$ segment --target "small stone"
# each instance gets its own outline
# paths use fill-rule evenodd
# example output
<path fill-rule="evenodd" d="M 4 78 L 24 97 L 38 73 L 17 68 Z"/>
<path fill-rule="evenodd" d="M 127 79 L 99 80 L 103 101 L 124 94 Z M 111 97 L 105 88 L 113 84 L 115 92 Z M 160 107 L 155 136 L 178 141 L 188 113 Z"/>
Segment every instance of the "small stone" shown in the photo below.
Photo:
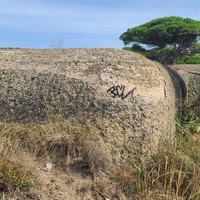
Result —
<path fill-rule="evenodd" d="M 41 169 L 45 170 L 43 171 L 49 172 L 50 172 L 50 171 L 52 168 L 52 164 L 50 163 L 46 163 L 46 167 Z"/>

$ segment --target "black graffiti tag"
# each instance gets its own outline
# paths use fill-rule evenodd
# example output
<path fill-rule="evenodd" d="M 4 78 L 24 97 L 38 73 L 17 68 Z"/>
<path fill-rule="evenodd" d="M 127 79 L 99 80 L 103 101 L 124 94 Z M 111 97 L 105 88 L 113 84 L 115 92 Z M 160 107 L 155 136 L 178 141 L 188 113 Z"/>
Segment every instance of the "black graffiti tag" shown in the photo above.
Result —
<path fill-rule="evenodd" d="M 119 86 L 121 85 L 116 85 L 118 86 L 113 86 L 108 89 L 107 92 L 110 92 L 113 96 L 113 98 L 118 97 L 122 99 L 124 99 L 128 97 L 130 94 L 132 97 L 135 90 L 137 88 L 135 87 L 125 95 L 124 92 L 125 94 L 125 86 L 123 85 Z"/>

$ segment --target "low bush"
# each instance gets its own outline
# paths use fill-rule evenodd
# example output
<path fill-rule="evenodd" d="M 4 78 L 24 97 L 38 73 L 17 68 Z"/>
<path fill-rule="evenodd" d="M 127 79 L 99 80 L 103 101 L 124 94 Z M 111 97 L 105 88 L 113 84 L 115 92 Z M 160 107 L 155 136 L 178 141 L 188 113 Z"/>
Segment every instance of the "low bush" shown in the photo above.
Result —
<path fill-rule="evenodd" d="M 197 55 L 189 56 L 185 56 L 182 58 L 178 59 L 177 64 L 200 64 L 200 56 L 198 53 Z"/>

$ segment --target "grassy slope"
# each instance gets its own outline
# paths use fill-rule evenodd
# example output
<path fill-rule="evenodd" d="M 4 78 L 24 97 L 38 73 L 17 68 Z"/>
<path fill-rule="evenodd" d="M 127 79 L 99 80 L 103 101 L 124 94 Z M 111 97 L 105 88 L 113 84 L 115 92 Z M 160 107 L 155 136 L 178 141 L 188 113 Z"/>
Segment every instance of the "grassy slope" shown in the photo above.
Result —
<path fill-rule="evenodd" d="M 112 166 L 111 162 L 112 158 L 108 151 L 102 138 L 95 131 L 95 127 L 79 127 L 65 121 L 55 119 L 50 124 L 39 124 L 33 123 L 27 124 L 23 124 L 0 122 L 0 151 L 1 155 L 0 164 L 0 184 L 1 198 L 6 200 L 6 196 L 11 196 L 16 195 L 16 191 L 20 191 L 19 196 L 22 194 L 25 187 L 28 192 L 35 185 L 39 184 L 30 169 L 29 171 L 19 160 L 12 161 L 10 154 L 15 154 L 19 157 L 22 152 L 27 152 L 39 159 L 42 157 L 48 157 L 55 162 L 60 162 L 64 174 L 66 166 L 72 168 L 79 166 L 82 172 L 92 177 L 92 182 L 88 183 L 87 188 L 88 192 L 98 193 L 100 199 L 123 199 L 117 191 L 122 191 L 122 194 L 128 199 L 200 199 L 200 119 L 191 114 L 186 114 L 182 121 L 177 123 L 177 133 L 173 143 L 165 141 L 161 144 L 157 154 L 153 156 L 147 164 L 135 163 L 131 160 L 123 165 L 116 166 Z M 100 184 L 96 179 L 101 172 L 104 172 L 105 179 Z M 108 184 L 112 183 L 112 192 L 104 194 Z M 98 199 L 95 195 L 93 199 Z"/>

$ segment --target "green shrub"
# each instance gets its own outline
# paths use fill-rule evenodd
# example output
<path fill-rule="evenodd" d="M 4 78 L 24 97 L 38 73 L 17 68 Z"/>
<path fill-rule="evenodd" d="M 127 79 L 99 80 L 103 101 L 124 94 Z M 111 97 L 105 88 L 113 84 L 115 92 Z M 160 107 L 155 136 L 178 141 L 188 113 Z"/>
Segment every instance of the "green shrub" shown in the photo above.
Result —
<path fill-rule="evenodd" d="M 197 55 L 189 56 L 185 56 L 182 58 L 178 59 L 177 64 L 200 64 L 200 56 L 198 53 Z"/>

